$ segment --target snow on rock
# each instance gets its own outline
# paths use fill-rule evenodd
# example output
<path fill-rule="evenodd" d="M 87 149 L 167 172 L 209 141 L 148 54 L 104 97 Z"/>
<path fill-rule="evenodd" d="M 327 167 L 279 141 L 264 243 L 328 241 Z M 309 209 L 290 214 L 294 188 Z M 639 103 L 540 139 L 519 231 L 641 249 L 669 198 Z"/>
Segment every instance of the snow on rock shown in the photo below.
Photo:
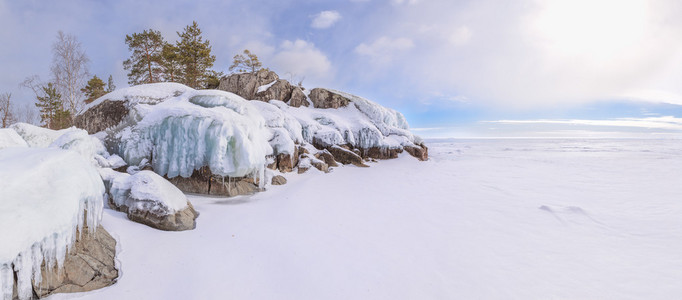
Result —
<path fill-rule="evenodd" d="M 157 104 L 167 99 L 179 96 L 187 92 L 193 91 L 193 89 L 179 83 L 165 82 L 163 83 L 155 83 L 135 86 L 119 89 L 110 93 L 106 94 L 90 103 L 86 106 L 84 111 L 101 103 L 106 100 L 115 101 L 126 101 L 128 106 L 132 106 L 138 104 Z"/>
<path fill-rule="evenodd" d="M 62 267 L 67 252 L 76 240 L 76 230 L 82 231 L 86 223 L 88 229 L 94 231 L 101 217 L 105 189 L 99 174 L 91 164 L 76 152 L 50 148 L 7 148 L 0 150 L 0 216 L 0 236 L 3 240 L 0 244 L 0 294 L 6 299 L 12 297 L 13 281 L 12 273 L 17 272 L 17 291 L 20 299 L 30 299 L 32 295 L 32 281 L 39 285 L 41 277 L 41 264 L 44 260 L 48 267 Z"/>
<path fill-rule="evenodd" d="M 269 132 L 265 125 L 265 121 L 257 109 L 249 102 L 234 94 L 222 91 L 199 91 L 186 88 L 184 92 L 155 105 L 139 104 L 131 108 L 131 116 L 116 128 L 109 131 L 107 139 L 112 140 L 115 145 L 112 150 L 121 156 L 130 165 L 137 165 L 146 158 L 150 162 L 155 172 L 170 178 L 179 176 L 187 178 L 196 170 L 207 165 L 213 174 L 222 176 L 241 177 L 262 174 L 265 163 L 265 157 L 272 153 L 272 148 L 268 143 Z M 146 85 L 136 87 L 137 97 L 145 98 L 141 93 Z"/>
<path fill-rule="evenodd" d="M 38 147 L 43 148 L 47 147 L 57 139 L 64 134 L 71 131 L 80 130 L 74 127 L 58 130 L 54 130 L 33 125 L 25 123 L 16 123 L 10 126 L 10 128 L 14 129 L 27 143 L 29 147 Z"/>
<path fill-rule="evenodd" d="M 11 128 L 0 128 L 0 149 L 11 147 L 28 147 L 28 144 L 18 135 L 16 131 Z"/>
<path fill-rule="evenodd" d="M 175 186 L 159 175 L 151 171 L 144 170 L 131 175 L 114 171 L 109 168 L 100 169 L 100 175 L 107 185 L 110 198 L 110 204 L 116 209 L 127 213 L 131 220 L 159 229 L 176 231 L 194 229 L 196 225 L 195 220 L 198 215 L 182 192 Z"/>
<path fill-rule="evenodd" d="M 24 123 L 16 123 L 11 126 L 10 130 L 14 130 L 26 142 L 24 143 L 33 148 L 56 148 L 74 151 L 78 153 L 97 167 L 106 167 L 117 168 L 125 165 L 125 162 L 117 155 L 113 155 L 109 154 L 101 141 L 96 137 L 87 133 L 87 131 L 73 127 L 60 130 L 54 130 Z"/>
<path fill-rule="evenodd" d="M 264 85 L 258 87 L 256 93 L 259 93 L 267 91 L 269 88 L 277 82 L 277 80 L 274 80 L 268 84 Z"/>

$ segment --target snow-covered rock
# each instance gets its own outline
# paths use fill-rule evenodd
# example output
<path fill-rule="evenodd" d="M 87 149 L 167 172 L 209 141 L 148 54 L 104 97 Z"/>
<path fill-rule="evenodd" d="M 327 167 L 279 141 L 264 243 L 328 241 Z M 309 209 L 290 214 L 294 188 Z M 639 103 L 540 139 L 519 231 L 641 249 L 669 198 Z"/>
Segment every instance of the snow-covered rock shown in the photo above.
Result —
<path fill-rule="evenodd" d="M 107 186 L 110 206 L 120 211 L 127 213 L 129 219 L 161 230 L 173 231 L 190 230 L 195 228 L 198 215 L 184 194 L 175 186 L 159 175 L 151 171 L 143 170 L 131 175 L 106 169 L 100 169 L 100 174 Z"/>
<path fill-rule="evenodd" d="M 0 149 L 11 147 L 28 147 L 28 145 L 21 136 L 19 136 L 15 130 L 11 128 L 0 128 Z"/>
<path fill-rule="evenodd" d="M 41 263 L 45 262 L 48 269 L 63 267 L 66 253 L 73 245 L 77 237 L 77 232 L 86 230 L 94 231 L 97 227 L 101 217 L 105 189 L 99 174 L 91 164 L 76 152 L 52 148 L 8 148 L 0 150 L 0 249 L 0 293 L 5 299 L 12 297 L 15 271 L 17 278 L 16 283 L 19 299 L 28 299 L 32 297 L 34 284 L 39 285 L 41 280 Z"/>
<path fill-rule="evenodd" d="M 128 113 L 116 123 L 107 123 L 107 129 L 97 134 L 104 142 L 110 152 L 123 158 L 127 165 L 136 166 L 147 160 L 153 171 L 167 178 L 185 192 L 214 193 L 219 190 L 232 191 L 232 183 L 239 185 L 245 193 L 255 189 L 247 185 L 259 182 L 261 189 L 266 181 L 263 177 L 265 166 L 285 172 L 293 171 L 298 166 L 302 148 L 312 144 L 315 149 L 308 158 L 315 160 L 318 166 L 334 166 L 337 162 L 366 166 L 362 159 L 379 158 L 394 158 L 405 150 L 421 159 L 426 159 L 427 153 L 421 139 L 411 133 L 403 115 L 361 97 L 328 89 L 314 89 L 315 107 L 295 107 L 282 101 L 290 99 L 260 99 L 258 95 L 271 92 L 282 80 L 273 72 L 262 70 L 255 73 L 234 74 L 223 79 L 220 87 L 237 93 L 213 90 L 197 90 L 175 83 L 159 83 L 136 86 L 115 91 L 96 100 L 77 119 L 97 118 L 100 110 L 98 105 L 111 102 L 123 102 Z M 329 150 L 320 163 L 316 152 L 325 149 Z M 264 101 L 247 101 L 240 95 Z M 339 146 L 343 150 L 332 150 Z M 242 179 L 253 178 L 250 182 Z"/>

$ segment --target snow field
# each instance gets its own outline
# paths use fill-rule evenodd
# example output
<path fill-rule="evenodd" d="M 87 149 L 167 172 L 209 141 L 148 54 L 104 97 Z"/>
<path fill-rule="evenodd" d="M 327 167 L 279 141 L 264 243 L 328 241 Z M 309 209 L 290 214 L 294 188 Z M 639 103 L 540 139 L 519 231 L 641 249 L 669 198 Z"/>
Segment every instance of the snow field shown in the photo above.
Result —
<path fill-rule="evenodd" d="M 151 299 L 185 298 L 190 299 L 539 299 L 670 299 L 682 294 L 682 188 L 679 184 L 682 141 L 668 140 L 456 140 L 449 142 L 429 143 L 431 159 L 421 163 L 403 153 L 399 159 L 382 161 L 369 168 L 342 166 L 327 174 L 286 175 L 289 183 L 249 197 L 215 198 L 190 195 L 190 199 L 201 214 L 195 231 L 164 233 L 127 221 L 122 213 L 107 210 L 102 222 L 120 241 L 123 275 L 115 286 L 80 295 L 56 295 L 50 299 L 120 299 L 133 297 Z"/>

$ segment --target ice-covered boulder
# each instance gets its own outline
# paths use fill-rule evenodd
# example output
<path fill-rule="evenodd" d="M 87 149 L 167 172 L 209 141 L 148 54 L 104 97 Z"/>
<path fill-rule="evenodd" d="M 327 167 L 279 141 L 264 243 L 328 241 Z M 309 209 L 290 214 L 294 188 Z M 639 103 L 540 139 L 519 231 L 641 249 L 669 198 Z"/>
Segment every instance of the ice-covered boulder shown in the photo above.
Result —
<path fill-rule="evenodd" d="M 143 89 L 137 88 L 126 88 L 117 90 L 101 97 L 88 104 L 83 112 L 74 117 L 74 125 L 80 128 L 87 130 L 88 133 L 93 134 L 115 126 L 122 122 L 128 115 L 131 108 L 139 104 L 154 105 L 172 97 L 176 97 L 192 89 L 181 84 L 173 83 L 159 83 L 146 85 Z"/>
<path fill-rule="evenodd" d="M 107 186 L 110 207 L 126 213 L 130 220 L 155 228 L 168 231 L 175 231 L 190 230 L 195 228 L 198 214 L 182 192 L 175 186 L 154 172 L 144 170 L 131 175 L 114 171 L 110 169 L 101 169 L 100 173 Z"/>
<path fill-rule="evenodd" d="M 76 152 L 53 148 L 6 148 L 0 150 L 0 211 L 0 294 L 6 299 L 12 297 L 14 285 L 20 299 L 30 299 L 36 291 L 36 286 L 40 286 L 43 272 L 72 267 L 66 264 L 66 253 L 73 248 L 79 232 L 94 234 L 100 220 L 105 189 L 100 176 L 92 164 Z"/>

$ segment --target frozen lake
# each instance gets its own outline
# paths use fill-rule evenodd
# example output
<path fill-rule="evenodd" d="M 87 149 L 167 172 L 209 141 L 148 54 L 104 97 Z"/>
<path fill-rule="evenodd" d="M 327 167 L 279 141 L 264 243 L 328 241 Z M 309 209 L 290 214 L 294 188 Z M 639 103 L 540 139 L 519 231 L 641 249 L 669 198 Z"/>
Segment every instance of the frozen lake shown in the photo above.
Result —
<path fill-rule="evenodd" d="M 123 214 L 105 209 L 103 225 L 119 240 L 122 276 L 116 285 L 99 291 L 76 295 L 56 295 L 50 299 L 346 299 L 545 299 L 549 298 L 610 299 L 668 299 L 682 296 L 682 140 L 532 140 L 506 139 L 502 140 L 453 140 L 428 143 L 431 159 L 422 163 L 408 156 L 376 163 L 365 169 L 350 166 L 335 168 L 332 173 L 287 174 L 289 183 L 249 197 L 219 198 L 189 196 L 200 214 L 197 230 L 186 232 L 162 232 L 127 220 Z"/>

